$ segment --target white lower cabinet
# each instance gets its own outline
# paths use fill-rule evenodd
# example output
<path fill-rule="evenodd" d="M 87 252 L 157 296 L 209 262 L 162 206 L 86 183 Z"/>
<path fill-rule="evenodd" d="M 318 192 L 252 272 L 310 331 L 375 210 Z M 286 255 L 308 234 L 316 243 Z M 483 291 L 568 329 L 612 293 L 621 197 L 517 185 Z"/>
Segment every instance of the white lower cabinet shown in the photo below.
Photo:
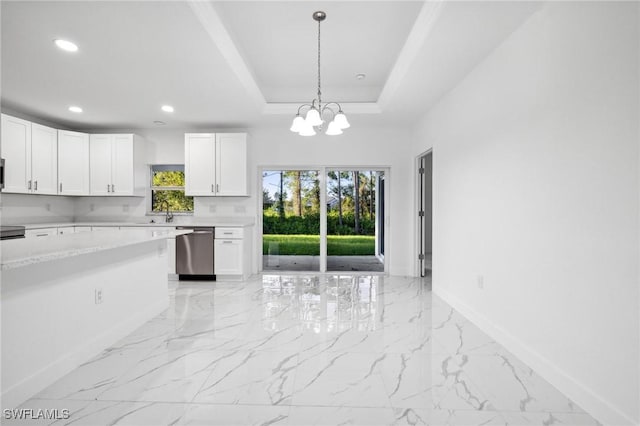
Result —
<path fill-rule="evenodd" d="M 57 229 L 57 233 L 58 235 L 69 234 L 75 233 L 75 228 L 72 226 L 68 226 L 66 227 L 58 227 Z"/>
<path fill-rule="evenodd" d="M 242 275 L 243 271 L 243 264 L 242 259 L 243 245 L 242 240 L 223 240 L 215 239 L 214 260 L 214 271 L 216 275 Z"/>
<path fill-rule="evenodd" d="M 90 232 L 92 231 L 92 227 L 90 226 L 75 226 L 74 228 L 74 232 L 78 233 L 83 232 Z"/>
<path fill-rule="evenodd" d="M 38 229 L 29 229 L 25 231 L 25 238 L 40 237 L 57 235 L 58 231 L 58 228 L 42 228 Z"/>
<path fill-rule="evenodd" d="M 226 276 L 233 278 L 243 279 L 249 276 L 250 260 L 250 246 L 248 236 L 244 228 L 238 227 L 218 227 L 215 229 L 214 252 L 214 273 L 218 278 Z"/>

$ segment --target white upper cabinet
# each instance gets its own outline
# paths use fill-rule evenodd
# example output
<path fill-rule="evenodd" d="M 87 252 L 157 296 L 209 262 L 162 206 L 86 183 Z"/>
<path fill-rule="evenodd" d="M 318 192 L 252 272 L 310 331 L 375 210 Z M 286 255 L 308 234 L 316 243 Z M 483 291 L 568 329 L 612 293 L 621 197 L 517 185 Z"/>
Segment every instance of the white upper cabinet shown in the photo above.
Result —
<path fill-rule="evenodd" d="M 58 135 L 56 129 L 32 123 L 31 134 L 31 169 L 32 189 L 33 193 L 54 195 L 58 193 Z"/>
<path fill-rule="evenodd" d="M 111 176 L 111 155 L 112 151 L 111 140 L 111 135 L 90 135 L 89 141 L 90 163 L 90 191 L 91 195 L 109 195 L 111 192 L 111 185 L 112 181 Z"/>
<path fill-rule="evenodd" d="M 6 159 L 5 172 L 5 185 L 4 192 L 15 193 L 57 194 L 57 131 L 52 128 L 40 125 L 14 117 L 2 114 L 2 139 L 1 156 Z"/>
<path fill-rule="evenodd" d="M 185 134 L 185 194 L 191 196 L 215 196 L 215 134 L 202 134 Z"/>
<path fill-rule="evenodd" d="M 242 133 L 233 133 L 231 134 L 216 134 L 216 180 L 217 188 L 216 195 L 223 196 L 244 196 L 248 195 L 247 186 L 247 163 L 246 140 L 246 134 Z"/>
<path fill-rule="evenodd" d="M 30 163 L 31 159 L 31 123 L 28 121 L 9 116 L 2 114 L 1 121 L 2 130 L 1 135 L 2 142 L 1 149 L 1 155 L 5 160 L 5 186 L 2 192 L 11 193 L 29 193 L 28 182 L 31 178 L 31 167 Z"/>
<path fill-rule="evenodd" d="M 144 183 L 136 179 L 136 173 L 140 167 L 135 168 L 142 163 L 143 158 L 135 153 L 135 147 L 141 145 L 143 141 L 139 141 L 131 134 L 125 134 L 121 135 L 113 135 L 112 144 L 112 195 L 136 195 L 136 191 L 140 186 L 144 186 Z"/>
<path fill-rule="evenodd" d="M 89 153 L 89 135 L 85 133 L 58 130 L 58 193 L 62 195 L 89 195 L 90 190 Z"/>
<path fill-rule="evenodd" d="M 133 134 L 91 134 L 90 139 L 90 165 L 91 195 L 119 195 L 124 196 L 143 195 L 144 187 L 144 171 L 139 170 L 144 167 L 142 156 L 143 141 Z"/>
<path fill-rule="evenodd" d="M 185 171 L 186 183 L 185 187 L 186 195 L 195 196 L 247 196 L 247 170 L 246 133 L 187 133 L 185 137 Z"/>

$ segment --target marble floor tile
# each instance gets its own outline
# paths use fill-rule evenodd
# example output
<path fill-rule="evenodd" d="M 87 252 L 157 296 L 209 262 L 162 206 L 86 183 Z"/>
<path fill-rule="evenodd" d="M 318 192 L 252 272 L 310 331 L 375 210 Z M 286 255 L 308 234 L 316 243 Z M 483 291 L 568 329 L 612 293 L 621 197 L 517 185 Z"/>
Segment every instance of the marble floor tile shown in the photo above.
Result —
<path fill-rule="evenodd" d="M 431 291 L 430 278 L 388 277 L 377 275 L 316 274 L 265 274 L 240 282 L 208 282 L 170 281 L 168 291 L 169 309 L 18 407 L 31 415 L 47 408 L 54 414 L 69 414 L 64 418 L 19 420 L 3 418 L 1 424 L 16 425 L 232 425 L 515 425 L 598 425 L 589 415 Z"/>
<path fill-rule="evenodd" d="M 298 359 L 297 351 L 280 352 L 264 351 L 236 351 L 215 353 L 214 363 L 211 368 L 211 373 L 195 395 L 193 401 L 199 403 L 254 404 L 273 405 L 290 405 L 292 396 Z"/>
<path fill-rule="evenodd" d="M 277 426 L 281 425 L 284 426 L 289 425 L 290 413 L 291 408 L 287 406 L 253 405 L 201 404 L 189 404 L 185 410 L 177 425 L 192 426 L 207 426 L 211 425 L 220 426 L 263 426 L 272 425 Z"/>
<path fill-rule="evenodd" d="M 36 398 L 67 399 L 93 399 L 116 383 L 117 379 L 121 377 L 131 366 L 136 364 L 152 351 L 152 349 L 109 349 L 96 356 L 39 393 Z"/>
<path fill-rule="evenodd" d="M 288 425 L 328 426 L 343 425 L 351 425 L 386 426 L 394 424 L 395 418 L 392 408 L 363 408 L 332 406 L 333 407 L 299 406 L 293 406 L 290 411 Z"/>
<path fill-rule="evenodd" d="M 568 425 L 575 426 L 603 426 L 586 413 L 566 413 L 544 412 L 512 413 L 506 412 L 502 414 L 505 419 L 505 424 L 511 426 L 552 426 Z"/>
<path fill-rule="evenodd" d="M 387 355 L 383 353 L 324 353 L 304 359 L 299 360 L 292 405 L 357 407 L 391 407 L 389 396 L 383 381 L 381 372 L 383 363 Z"/>
<path fill-rule="evenodd" d="M 167 351 L 162 347 L 137 362 L 111 386 L 99 394 L 96 399 L 106 401 L 143 401 L 166 402 L 190 402 L 215 367 L 221 355 L 217 352 L 202 350 L 173 350 Z"/>

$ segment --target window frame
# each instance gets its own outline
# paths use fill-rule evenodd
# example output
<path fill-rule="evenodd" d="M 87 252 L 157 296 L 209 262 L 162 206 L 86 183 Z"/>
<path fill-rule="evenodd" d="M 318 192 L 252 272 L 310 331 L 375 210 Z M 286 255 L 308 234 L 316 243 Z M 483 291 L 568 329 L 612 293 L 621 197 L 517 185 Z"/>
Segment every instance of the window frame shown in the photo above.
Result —
<path fill-rule="evenodd" d="M 149 175 L 147 193 L 148 197 L 146 203 L 147 216 L 161 216 L 167 214 L 162 211 L 154 211 L 153 208 L 154 191 L 181 191 L 185 192 L 185 197 L 195 198 L 192 196 L 186 196 L 186 186 L 153 186 L 153 180 L 154 172 L 159 171 L 185 171 L 185 164 L 149 164 L 148 171 Z M 193 211 L 183 210 L 177 211 L 171 210 L 171 214 L 179 216 L 193 216 L 195 209 L 195 201 Z"/>

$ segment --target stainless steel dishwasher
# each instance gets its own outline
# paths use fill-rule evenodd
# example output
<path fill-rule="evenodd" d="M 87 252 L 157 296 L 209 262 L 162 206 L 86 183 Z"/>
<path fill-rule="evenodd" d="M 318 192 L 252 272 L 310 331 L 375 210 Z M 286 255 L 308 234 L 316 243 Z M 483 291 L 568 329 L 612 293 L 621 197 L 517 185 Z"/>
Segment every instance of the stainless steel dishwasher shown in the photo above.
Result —
<path fill-rule="evenodd" d="M 212 227 L 177 227 L 178 230 L 193 230 L 193 232 L 188 234 L 180 235 L 176 237 L 176 272 L 179 276 L 179 279 L 197 279 L 214 280 L 214 243 L 215 229 Z"/>

